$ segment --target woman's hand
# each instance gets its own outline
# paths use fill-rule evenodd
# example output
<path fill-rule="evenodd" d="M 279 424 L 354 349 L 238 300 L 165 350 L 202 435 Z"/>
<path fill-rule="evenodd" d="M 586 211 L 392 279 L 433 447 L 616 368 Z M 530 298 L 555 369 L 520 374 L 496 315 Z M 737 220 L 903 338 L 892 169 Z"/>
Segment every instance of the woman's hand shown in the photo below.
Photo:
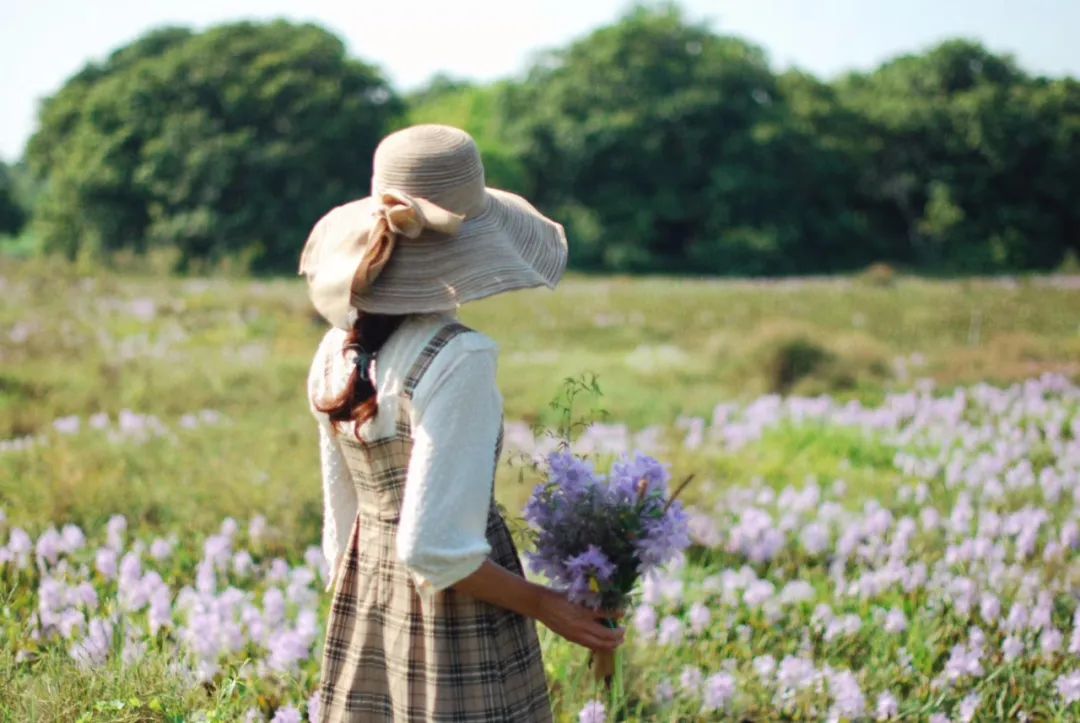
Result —
<path fill-rule="evenodd" d="M 621 628 L 611 629 L 604 624 L 603 619 L 620 619 L 623 612 L 599 611 L 569 601 L 563 593 L 528 580 L 510 571 L 488 558 L 472 573 L 452 585 L 454 589 L 476 598 L 538 620 L 561 637 L 595 651 L 612 651 L 623 642 L 625 631 Z"/>
<path fill-rule="evenodd" d="M 622 628 L 609 628 L 604 624 L 603 619 L 617 619 L 622 617 L 623 612 L 597 610 L 569 601 L 564 594 L 549 588 L 542 597 L 542 601 L 536 618 L 554 632 L 569 641 L 596 651 L 612 651 L 623 642 L 626 631 Z"/>

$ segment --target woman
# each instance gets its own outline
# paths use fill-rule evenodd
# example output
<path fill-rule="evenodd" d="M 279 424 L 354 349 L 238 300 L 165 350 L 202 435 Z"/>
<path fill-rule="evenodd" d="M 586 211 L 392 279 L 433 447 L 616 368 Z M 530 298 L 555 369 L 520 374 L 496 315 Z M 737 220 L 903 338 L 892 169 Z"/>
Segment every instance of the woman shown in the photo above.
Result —
<path fill-rule="evenodd" d="M 512 539 L 493 499 L 493 479 L 502 444 L 502 399 L 495 382 L 497 346 L 489 337 L 459 324 L 455 310 L 463 303 L 513 289 L 556 285 L 564 272 L 567 252 L 563 229 L 516 195 L 486 187 L 479 153 L 469 134 L 447 126 L 421 125 L 385 137 L 375 152 L 371 196 L 333 209 L 315 224 L 301 257 L 300 272 L 306 274 L 313 305 L 332 325 L 317 350 L 309 376 L 309 398 L 320 429 L 325 509 L 323 547 L 332 572 L 329 587 L 333 592 L 321 673 L 321 720 L 550 721 L 551 711 L 534 618 L 569 640 L 596 650 L 612 650 L 622 641 L 623 631 L 605 628 L 598 612 L 569 602 L 563 594 L 526 580 Z"/>

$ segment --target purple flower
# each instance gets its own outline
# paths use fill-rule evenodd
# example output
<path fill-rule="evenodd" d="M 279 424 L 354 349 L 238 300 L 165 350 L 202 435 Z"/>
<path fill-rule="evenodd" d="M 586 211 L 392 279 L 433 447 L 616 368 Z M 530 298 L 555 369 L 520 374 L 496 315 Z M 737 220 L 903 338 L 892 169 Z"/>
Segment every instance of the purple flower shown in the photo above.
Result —
<path fill-rule="evenodd" d="M 566 590 L 571 600 L 594 607 L 622 607 L 636 579 L 673 560 L 689 543 L 687 514 L 677 502 L 668 506 L 661 493 L 665 490 L 667 472 L 660 463 L 642 454 L 622 459 L 614 465 L 612 478 L 608 482 L 594 471 L 590 463 L 568 452 L 557 451 L 548 454 L 548 479 L 534 489 L 525 510 L 525 517 L 536 532 L 535 548 L 525 554 L 530 570 L 544 575 Z"/>
<path fill-rule="evenodd" d="M 80 417 L 74 415 L 54 419 L 53 426 L 56 432 L 63 435 L 73 435 L 79 432 L 81 425 Z"/>
<path fill-rule="evenodd" d="M 692 695 L 697 695 L 700 691 L 703 681 L 703 675 L 701 670 L 697 667 L 688 665 L 684 667 L 680 675 L 680 687 L 683 692 Z"/>
<path fill-rule="evenodd" d="M 61 532 L 62 540 L 62 550 L 67 554 L 71 554 L 81 549 L 85 546 L 86 540 L 84 533 L 77 525 L 71 524 L 65 524 Z"/>
<path fill-rule="evenodd" d="M 702 712 L 712 712 L 725 707 L 733 697 L 735 690 L 735 680 L 730 674 L 721 672 L 709 676 L 704 683 Z"/>
<path fill-rule="evenodd" d="M 962 644 L 957 644 L 951 649 L 950 656 L 945 665 L 943 673 L 946 680 L 953 682 L 965 676 L 980 677 L 984 674 L 981 662 L 981 650 L 975 646 L 966 646 Z"/>
<path fill-rule="evenodd" d="M 196 575 L 196 587 L 201 593 L 208 594 L 213 592 L 216 588 L 216 576 L 214 567 L 212 561 L 204 558 L 197 566 Z"/>
<path fill-rule="evenodd" d="M 856 634 L 862 626 L 862 621 L 857 614 L 847 614 L 832 619 L 827 623 L 825 631 L 823 635 L 823 639 L 828 642 L 840 637 L 851 636 Z"/>
<path fill-rule="evenodd" d="M 771 599 L 775 591 L 774 585 L 770 582 L 766 580 L 754 580 L 746 589 L 743 598 L 744 602 L 749 606 L 754 607 L 759 607 Z"/>
<path fill-rule="evenodd" d="M 314 638 L 310 631 L 297 627 L 274 631 L 268 636 L 267 645 L 269 652 L 266 661 L 268 669 L 276 673 L 294 673 L 298 671 L 300 663 L 308 659 Z"/>
<path fill-rule="evenodd" d="M 1031 629 L 1045 629 L 1052 625 L 1053 600 L 1051 595 L 1044 591 L 1039 594 L 1039 600 L 1032 610 L 1029 624 Z"/>
<path fill-rule="evenodd" d="M 649 456 L 636 452 L 633 457 L 624 455 L 612 465 L 611 478 L 611 487 L 613 495 L 625 501 L 630 501 L 646 496 L 654 495 L 665 499 L 667 492 L 667 486 L 670 476 L 666 466 Z"/>
<path fill-rule="evenodd" d="M 603 479 L 596 475 L 591 464 L 584 460 L 568 452 L 554 452 L 547 457 L 550 482 L 556 485 L 564 497 L 571 498 L 586 491 L 589 486 Z"/>
<path fill-rule="evenodd" d="M 1080 701 L 1080 671 L 1075 671 L 1068 674 L 1062 675 L 1055 680 L 1055 688 L 1065 704 L 1071 704 Z"/>
<path fill-rule="evenodd" d="M 24 569 L 29 565 L 30 553 L 33 548 L 33 542 L 29 535 L 21 528 L 16 527 L 11 530 L 8 544 L 6 548 L 9 559 L 14 562 L 15 566 L 20 569 Z"/>
<path fill-rule="evenodd" d="M 133 582 L 138 581 L 141 576 L 142 572 L 141 562 L 138 555 L 134 552 L 127 552 L 120 561 L 119 570 L 119 576 L 121 584 L 125 582 Z"/>
<path fill-rule="evenodd" d="M 251 542 L 257 545 L 264 541 L 268 530 L 268 526 L 267 519 L 262 515 L 257 515 L 250 520 L 248 530 L 248 535 Z"/>
<path fill-rule="evenodd" d="M 883 627 L 885 631 L 891 634 L 898 634 L 904 632 L 907 627 L 907 620 L 903 612 L 897 608 L 892 608 L 886 615 Z"/>
<path fill-rule="evenodd" d="M 316 546 L 309 546 L 305 551 L 304 559 L 306 565 L 317 572 L 321 580 L 328 580 L 329 567 L 324 554 L 320 547 Z"/>
<path fill-rule="evenodd" d="M 655 610 L 651 605 L 643 604 L 636 607 L 632 619 L 633 624 L 637 632 L 645 639 L 650 639 L 655 633 L 658 618 Z"/>
<path fill-rule="evenodd" d="M 777 682 L 782 694 L 786 696 L 792 692 L 804 689 L 814 684 L 818 679 L 818 672 L 811 660 L 797 657 L 787 656 L 780 663 L 776 674 Z"/>
<path fill-rule="evenodd" d="M 44 565 L 45 561 L 50 565 L 56 565 L 60 554 L 64 548 L 64 541 L 59 532 L 54 528 L 50 527 L 39 537 L 35 547 L 35 552 L 39 565 Z"/>
<path fill-rule="evenodd" d="M 77 631 L 81 631 L 86 623 L 86 618 L 82 612 L 74 608 L 68 608 L 60 614 L 58 625 L 61 635 L 66 639 L 71 639 Z"/>
<path fill-rule="evenodd" d="M 123 547 L 123 541 L 124 535 L 127 529 L 127 519 L 122 515 L 113 515 L 109 520 L 107 524 L 107 536 L 108 540 L 107 545 L 118 553 Z"/>
<path fill-rule="evenodd" d="M 585 551 L 566 560 L 565 567 L 569 580 L 568 595 L 571 600 L 594 607 L 599 607 L 602 586 L 610 581 L 615 571 L 615 566 L 599 548 L 590 544 Z"/>
<path fill-rule="evenodd" d="M 253 567 L 253 560 L 249 552 L 245 550 L 240 550 L 233 555 L 232 562 L 232 571 L 240 578 L 246 577 L 250 574 Z"/>
<path fill-rule="evenodd" d="M 832 673 L 828 678 L 830 691 L 834 702 L 833 711 L 837 718 L 857 719 L 865 715 L 865 698 L 855 677 L 851 672 L 846 670 Z"/>
<path fill-rule="evenodd" d="M 264 620 L 268 625 L 275 626 L 284 621 L 285 617 L 286 600 L 282 591 L 278 588 L 268 588 L 263 596 Z"/>
<path fill-rule="evenodd" d="M 122 662 L 126 666 L 134 666 L 142 660 L 148 647 L 146 642 L 140 639 L 134 629 L 135 628 L 128 627 L 121 655 Z"/>
<path fill-rule="evenodd" d="M 1012 662 L 1021 656 L 1024 651 L 1024 644 L 1017 636 L 1007 636 L 1002 643 L 1002 648 L 1003 658 L 1005 662 Z"/>
<path fill-rule="evenodd" d="M 207 538 L 204 543 L 204 560 L 211 565 L 217 570 L 223 570 L 227 569 L 230 559 L 232 550 L 232 538 L 224 534 L 214 535 Z"/>
<path fill-rule="evenodd" d="M 102 547 L 97 550 L 95 557 L 95 569 L 107 579 L 111 579 L 115 578 L 117 574 L 118 556 L 116 549 L 109 547 Z"/>
<path fill-rule="evenodd" d="M 664 617 L 660 622 L 657 638 L 657 642 L 661 645 L 678 645 L 682 642 L 683 636 L 683 624 L 677 617 L 669 615 Z"/>
<path fill-rule="evenodd" d="M 578 719 L 579 723 L 605 723 L 606 719 L 606 710 L 604 704 L 597 700 L 593 700 L 585 704 L 579 713 Z"/>
<path fill-rule="evenodd" d="M 805 581 L 801 580 L 794 580 L 789 582 L 784 586 L 779 595 L 779 601 L 787 605 L 796 604 L 813 600 L 816 594 L 812 585 Z"/>
<path fill-rule="evenodd" d="M 890 692 L 883 692 L 878 696 L 875 707 L 875 719 L 878 721 L 885 721 L 896 717 L 899 712 L 898 700 Z"/>
<path fill-rule="evenodd" d="M 301 723 L 302 719 L 300 711 L 296 708 L 292 706 L 284 706 L 276 710 L 270 723 Z"/>
<path fill-rule="evenodd" d="M 289 569 L 288 563 L 283 558 L 274 558 L 271 562 L 265 577 L 266 582 L 271 583 L 278 583 L 286 581 L 288 577 Z"/>
<path fill-rule="evenodd" d="M 993 624 L 997 622 L 1001 613 L 1001 605 L 999 599 L 992 594 L 986 593 L 981 597 L 979 606 L 980 608 L 980 615 L 986 623 Z"/>
<path fill-rule="evenodd" d="M 166 560 L 171 556 L 173 549 L 173 544 L 168 540 L 159 537 L 154 539 L 150 547 L 149 553 L 152 558 L 160 562 Z"/>
<path fill-rule="evenodd" d="M 149 600 L 148 621 L 151 634 L 156 634 L 161 628 L 170 624 L 172 619 L 172 610 L 171 593 L 167 585 L 161 584 L 153 587 L 149 594 Z"/>
<path fill-rule="evenodd" d="M 1060 631 L 1052 627 L 1044 629 L 1039 638 L 1039 644 L 1041 653 L 1047 658 L 1052 657 L 1061 651 L 1064 637 Z"/>
<path fill-rule="evenodd" d="M 73 588 L 69 589 L 69 602 L 74 605 L 81 605 L 92 611 L 98 606 L 98 595 L 92 584 L 86 581 L 83 581 Z"/>
<path fill-rule="evenodd" d="M 961 723 L 970 723 L 973 719 L 981 701 L 980 697 L 978 693 L 972 693 L 962 699 L 959 706 L 958 715 L 958 721 Z"/>
<path fill-rule="evenodd" d="M 220 534 L 230 539 L 234 537 L 238 531 L 239 526 L 236 520 L 231 517 L 226 517 L 222 522 L 220 529 Z"/>
<path fill-rule="evenodd" d="M 643 572 L 651 567 L 662 565 L 673 557 L 676 552 L 685 549 L 690 543 L 687 515 L 679 501 L 675 501 L 661 517 L 646 520 L 644 526 L 644 535 L 637 541 L 636 546 L 640 561 L 638 567 L 639 572 Z"/>
<path fill-rule="evenodd" d="M 112 620 L 101 618 L 95 618 L 90 621 L 87 633 L 84 639 L 71 647 L 70 655 L 82 669 L 97 668 L 104 665 L 112 646 L 113 624 Z"/>
<path fill-rule="evenodd" d="M 320 692 L 316 690 L 310 697 L 307 702 L 307 714 L 308 720 L 313 722 L 318 720 L 319 716 L 321 703 Z"/>
<path fill-rule="evenodd" d="M 776 670 L 777 665 L 774 657 L 767 654 L 754 658 L 752 665 L 756 674 L 764 681 L 768 681 L 772 676 Z"/>
<path fill-rule="evenodd" d="M 118 591 L 118 597 L 125 610 L 134 612 L 142 609 L 148 602 L 149 592 L 143 581 L 140 560 L 134 552 L 128 552 L 121 560 L 117 583 Z M 158 573 L 152 573 L 156 578 Z"/>
<path fill-rule="evenodd" d="M 711 614 L 708 608 L 703 604 L 699 602 L 695 602 L 691 607 L 689 611 L 690 628 L 695 635 L 701 634 L 708 626 L 711 620 Z"/>
<path fill-rule="evenodd" d="M 1028 626 L 1029 616 L 1027 608 L 1021 602 L 1017 602 L 1013 604 L 1004 625 L 1004 629 L 1010 632 L 1021 632 Z"/>
<path fill-rule="evenodd" d="M 817 556 L 824 552 L 828 547 L 830 539 L 829 530 L 825 524 L 815 522 L 807 525 L 802 531 L 799 538 L 804 550 L 811 556 Z"/>

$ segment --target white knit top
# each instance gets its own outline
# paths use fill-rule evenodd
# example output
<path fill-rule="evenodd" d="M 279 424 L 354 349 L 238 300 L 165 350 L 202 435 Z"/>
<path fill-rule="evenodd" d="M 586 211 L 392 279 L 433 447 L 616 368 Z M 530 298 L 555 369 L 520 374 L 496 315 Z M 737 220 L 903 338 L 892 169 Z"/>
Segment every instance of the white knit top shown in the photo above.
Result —
<path fill-rule="evenodd" d="M 491 551 L 485 535 L 491 489 L 494 453 L 502 417 L 503 400 L 496 383 L 498 345 L 484 334 L 474 331 L 456 335 L 439 351 L 413 391 L 410 419 L 414 438 L 395 541 L 397 558 L 412 572 L 418 584 L 444 589 L 476 570 Z M 336 434 L 353 434 L 352 424 L 335 433 L 326 414 L 315 409 L 313 400 L 325 400 L 341 392 L 353 367 L 352 357 L 340 353 L 347 333 L 335 327 L 326 333 L 313 359 L 307 384 L 310 407 L 319 424 L 324 503 L 323 550 L 331 571 L 336 571 L 357 511 L 356 493 Z M 458 318 L 453 311 L 409 316 L 380 349 L 371 369 L 379 402 L 379 413 L 359 428 L 362 439 L 370 440 L 392 435 L 404 380 L 421 350 L 443 325 Z M 325 373 L 326 355 L 330 355 L 331 372 L 328 383 Z"/>

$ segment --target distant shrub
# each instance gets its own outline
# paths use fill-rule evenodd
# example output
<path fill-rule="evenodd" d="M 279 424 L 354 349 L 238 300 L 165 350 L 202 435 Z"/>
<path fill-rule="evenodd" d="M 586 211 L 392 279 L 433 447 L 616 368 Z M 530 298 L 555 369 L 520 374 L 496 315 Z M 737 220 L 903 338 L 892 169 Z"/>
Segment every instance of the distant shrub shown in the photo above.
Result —
<path fill-rule="evenodd" d="M 772 350 L 767 359 L 766 375 L 770 378 L 772 391 L 787 392 L 799 380 L 813 374 L 831 361 L 832 355 L 816 343 L 806 338 L 782 339 Z"/>
<path fill-rule="evenodd" d="M 787 322 L 779 322 L 764 326 L 749 342 L 746 359 L 751 376 L 756 377 L 762 391 L 783 394 L 799 393 L 806 394 L 824 393 L 855 388 L 863 381 L 872 379 L 881 380 L 889 375 L 888 354 L 880 343 L 865 335 L 856 333 L 832 334 L 812 326 Z"/>
<path fill-rule="evenodd" d="M 862 271 L 858 278 L 863 283 L 873 286 L 890 286 L 895 282 L 897 274 L 895 268 L 891 265 L 885 262 L 875 262 Z"/>
<path fill-rule="evenodd" d="M 1070 248 L 1066 250 L 1062 260 L 1055 271 L 1060 274 L 1073 275 L 1080 274 L 1080 254 L 1075 250 Z"/>

